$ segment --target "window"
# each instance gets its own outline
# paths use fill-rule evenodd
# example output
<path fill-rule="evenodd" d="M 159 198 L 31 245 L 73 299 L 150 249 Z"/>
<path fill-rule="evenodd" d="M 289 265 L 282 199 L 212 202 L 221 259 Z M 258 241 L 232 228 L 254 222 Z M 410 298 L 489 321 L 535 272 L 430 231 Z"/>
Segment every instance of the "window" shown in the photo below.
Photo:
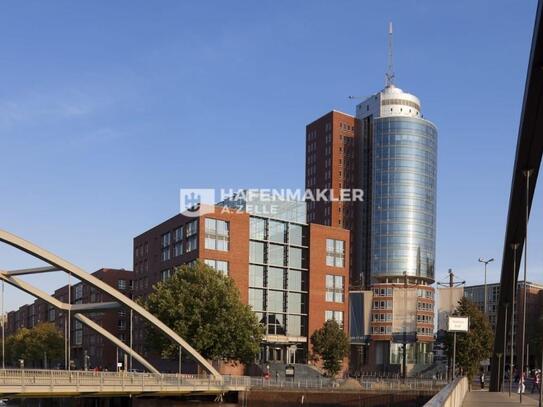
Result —
<path fill-rule="evenodd" d="M 294 224 L 290 224 L 289 227 L 289 242 L 290 244 L 299 246 L 306 245 L 305 238 L 305 231 L 303 226 Z"/>
<path fill-rule="evenodd" d="M 293 291 L 307 291 L 307 271 L 292 270 L 288 269 L 288 290 Z"/>
<path fill-rule="evenodd" d="M 249 305 L 256 311 L 260 311 L 264 310 L 264 290 L 260 289 L 256 289 L 250 288 L 249 291 Z"/>
<path fill-rule="evenodd" d="M 162 261 L 166 261 L 170 259 L 170 232 L 167 232 L 161 236 L 161 259 Z"/>
<path fill-rule="evenodd" d="M 344 277 L 342 276 L 326 275 L 326 301 L 329 302 L 344 303 Z"/>
<path fill-rule="evenodd" d="M 269 292 L 268 290 L 267 306 L 267 310 L 273 312 L 284 312 L 284 301 L 285 293 L 281 291 L 274 291 L 270 290 Z"/>
<path fill-rule="evenodd" d="M 77 345 L 82 345 L 83 339 L 83 334 L 82 329 L 80 329 L 74 331 L 74 344 Z"/>
<path fill-rule="evenodd" d="M 270 220 L 269 223 L 269 240 L 272 241 L 284 243 L 285 242 L 286 232 L 286 223 L 272 220 Z"/>
<path fill-rule="evenodd" d="M 303 314 L 307 313 L 305 301 L 306 295 L 307 294 L 289 292 L 287 295 L 287 313 Z"/>
<path fill-rule="evenodd" d="M 128 288 L 128 284 L 127 280 L 121 279 L 119 279 L 117 283 L 117 286 L 119 290 L 126 290 Z"/>
<path fill-rule="evenodd" d="M 250 238 L 252 239 L 265 240 L 266 222 L 264 219 L 252 217 L 250 219 Z"/>
<path fill-rule="evenodd" d="M 169 269 L 165 269 L 167 270 L 162 270 L 160 273 L 160 278 L 163 282 L 168 280 L 171 276 L 171 270 Z"/>
<path fill-rule="evenodd" d="M 325 310 L 325 319 L 326 321 L 333 320 L 337 322 L 340 326 L 343 326 L 343 311 L 331 311 L 327 310 L 326 312 Z"/>
<path fill-rule="evenodd" d="M 268 314 L 268 334 L 275 335 L 284 335 L 285 333 L 285 328 L 284 323 L 285 315 L 277 314 Z"/>
<path fill-rule="evenodd" d="M 270 267 L 268 269 L 267 284 L 268 288 L 279 289 L 284 289 L 284 269 L 280 268 Z"/>
<path fill-rule="evenodd" d="M 250 260 L 251 262 L 260 263 L 264 263 L 264 243 L 251 241 L 250 244 Z"/>
<path fill-rule="evenodd" d="M 183 246 L 184 230 L 183 226 L 182 226 L 174 230 L 174 237 L 175 241 L 174 246 L 174 257 L 182 256 L 183 252 Z"/>
<path fill-rule="evenodd" d="M 181 226 L 176 229 L 175 229 L 174 233 L 174 237 L 176 242 L 183 240 L 184 236 L 184 230 L 183 226 Z"/>
<path fill-rule="evenodd" d="M 222 251 L 228 251 L 229 235 L 229 223 L 225 221 L 209 218 L 205 218 L 205 248 L 208 249 Z"/>
<path fill-rule="evenodd" d="M 187 238 L 185 250 L 187 253 L 197 249 L 197 235 L 193 235 Z"/>
<path fill-rule="evenodd" d="M 268 249 L 268 263 L 276 265 L 285 265 L 285 246 L 281 245 L 273 244 L 269 244 Z"/>
<path fill-rule="evenodd" d="M 306 249 L 299 248 L 293 247 L 289 247 L 289 267 L 300 268 L 307 268 L 306 255 Z"/>
<path fill-rule="evenodd" d="M 83 296 L 83 285 L 81 284 L 79 284 L 75 286 L 74 294 L 75 300 L 81 299 Z"/>
<path fill-rule="evenodd" d="M 287 335 L 292 336 L 307 336 L 306 329 L 306 317 L 298 315 L 287 315 Z"/>
<path fill-rule="evenodd" d="M 334 267 L 344 267 L 344 241 L 340 240 L 330 239 L 326 239 L 326 265 Z"/>
<path fill-rule="evenodd" d="M 224 274 L 224 275 L 228 275 L 228 262 L 226 261 L 217 260 L 209 259 L 205 259 L 204 261 L 206 265 L 207 265 Z"/>
<path fill-rule="evenodd" d="M 198 225 L 198 220 L 194 220 L 189 223 L 186 224 L 185 227 L 186 236 L 188 237 L 193 235 L 197 233 Z"/>
<path fill-rule="evenodd" d="M 264 268 L 263 266 L 255 265 L 250 265 L 249 268 L 249 285 L 253 287 L 264 287 Z"/>
<path fill-rule="evenodd" d="M 52 307 L 49 307 L 48 314 L 48 318 L 49 322 L 51 322 L 55 321 L 56 317 L 56 309 Z"/>

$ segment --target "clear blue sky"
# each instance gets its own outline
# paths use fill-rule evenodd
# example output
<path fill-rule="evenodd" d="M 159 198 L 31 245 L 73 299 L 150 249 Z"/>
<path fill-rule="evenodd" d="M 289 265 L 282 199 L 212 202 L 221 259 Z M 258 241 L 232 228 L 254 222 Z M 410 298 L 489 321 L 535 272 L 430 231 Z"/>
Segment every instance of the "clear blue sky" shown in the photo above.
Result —
<path fill-rule="evenodd" d="M 489 280 L 498 280 L 513 160 L 535 11 L 536 1 L 343 1 L 133 1 L 110 1 L 3 2 L 0 23 L 0 146 L 2 169 L 0 177 L 0 226 L 39 244 L 92 271 L 101 267 L 132 267 L 132 238 L 178 211 L 178 190 L 184 187 L 304 187 L 304 125 L 332 109 L 354 112 L 354 104 L 346 95 L 367 95 L 382 88 L 386 66 L 386 23 L 392 19 L 395 29 L 395 65 L 398 86 L 421 97 L 423 113 L 439 127 L 439 149 L 437 277 L 443 279 L 449 266 L 470 283 L 482 282 L 482 269 L 476 260 L 483 255 L 498 259 L 490 268 Z M 543 238 L 542 193 L 538 191 L 532 229 L 530 279 L 543 281 Z M 36 263 L 10 249 L 0 249 L 1 268 L 28 267 Z M 33 278 L 49 292 L 66 281 L 58 275 Z M 10 309 L 30 299 L 9 288 L 7 300 Z"/>

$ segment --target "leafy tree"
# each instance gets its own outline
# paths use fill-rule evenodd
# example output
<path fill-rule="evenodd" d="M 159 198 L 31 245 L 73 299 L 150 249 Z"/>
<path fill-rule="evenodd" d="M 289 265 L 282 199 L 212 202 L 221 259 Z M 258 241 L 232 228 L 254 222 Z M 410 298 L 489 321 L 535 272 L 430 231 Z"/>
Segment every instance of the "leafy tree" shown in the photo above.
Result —
<path fill-rule="evenodd" d="M 24 328 L 19 329 L 12 335 L 6 338 L 6 359 L 13 365 L 17 365 L 19 359 L 25 360 L 25 366 L 44 367 L 45 362 L 45 358 L 50 361 L 62 359 L 64 350 L 64 339 L 62 335 L 52 323 L 41 323 L 30 329 Z"/>
<path fill-rule="evenodd" d="M 337 375 L 341 368 L 343 360 L 348 354 L 349 350 L 349 340 L 343 329 L 338 324 L 336 321 L 330 320 L 324 323 L 323 327 L 315 331 L 311 337 L 311 341 L 314 355 L 323 360 L 323 366 L 329 376 L 333 377 Z"/>
<path fill-rule="evenodd" d="M 457 333 L 456 346 L 456 363 L 467 375 L 470 383 L 480 367 L 480 363 L 484 360 L 489 358 L 492 354 L 494 337 L 491 326 L 488 320 L 475 304 L 463 296 L 452 316 L 465 316 L 469 317 L 469 331 L 466 333 Z M 448 333 L 447 338 L 447 350 L 450 358 L 452 361 L 453 349 L 453 333 Z"/>
<path fill-rule="evenodd" d="M 148 310 L 182 337 L 207 359 L 235 362 L 251 363 L 260 350 L 260 342 L 263 335 L 263 329 L 259 324 L 255 314 L 249 306 L 242 303 L 239 291 L 232 279 L 198 261 L 195 265 L 178 267 L 170 279 L 156 285 L 154 291 L 149 295 L 144 304 Z M 162 334 L 147 335 L 147 345 L 160 352 L 164 358 L 175 358 L 178 353 L 178 346 Z"/>

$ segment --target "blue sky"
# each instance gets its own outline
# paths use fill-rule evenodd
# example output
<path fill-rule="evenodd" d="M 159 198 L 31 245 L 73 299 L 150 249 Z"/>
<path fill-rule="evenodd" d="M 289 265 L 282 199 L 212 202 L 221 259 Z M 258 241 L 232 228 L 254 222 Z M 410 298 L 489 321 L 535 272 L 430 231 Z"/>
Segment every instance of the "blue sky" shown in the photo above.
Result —
<path fill-rule="evenodd" d="M 166 1 L 131 1 L 107 2 L 4 2 L 0 19 L 0 145 L 3 172 L 0 176 L 0 227 L 38 243 L 90 271 L 103 267 L 132 268 L 132 238 L 178 211 L 178 190 L 189 187 L 303 187 L 305 125 L 331 109 L 354 113 L 354 103 L 346 95 L 368 95 L 382 88 L 384 82 L 387 21 L 393 20 L 395 31 L 395 67 L 398 86 L 420 97 L 425 116 L 439 128 L 437 279 L 444 279 L 449 266 L 470 283 L 482 282 L 482 266 L 476 262 L 480 256 L 495 257 L 497 261 L 489 269 L 489 280 L 498 280 L 514 153 L 535 11 L 536 1 L 338 1 Z M 542 233 L 543 210 L 535 210 L 531 224 L 530 280 L 543 281 Z M 0 248 L 1 268 L 25 267 L 36 263 L 8 248 Z M 30 277 L 49 292 L 65 282 L 64 276 Z M 31 298 L 7 288 L 8 309 L 26 302 Z M 542 192 L 537 193 L 535 207 L 540 209 Z"/>

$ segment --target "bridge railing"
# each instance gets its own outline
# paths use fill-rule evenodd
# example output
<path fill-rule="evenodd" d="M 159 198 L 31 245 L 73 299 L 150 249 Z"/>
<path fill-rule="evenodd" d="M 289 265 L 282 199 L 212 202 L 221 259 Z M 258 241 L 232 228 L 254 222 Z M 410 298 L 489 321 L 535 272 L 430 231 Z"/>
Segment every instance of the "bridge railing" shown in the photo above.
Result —
<path fill-rule="evenodd" d="M 103 389 L 119 388 L 129 391 L 175 391 L 190 388 L 206 389 L 240 390 L 254 388 L 292 389 L 298 388 L 309 389 L 327 389 L 331 390 L 340 389 L 345 385 L 350 385 L 343 380 L 334 380 L 327 378 L 298 378 L 277 380 L 272 378 L 241 376 L 225 376 L 221 379 L 203 375 L 165 374 L 127 372 L 79 371 L 25 369 L 0 369 L 0 387 L 26 387 L 30 388 L 38 386 L 71 386 L 81 391 L 91 387 Z M 385 391 L 389 392 L 417 390 L 432 391 L 439 391 L 446 383 L 429 379 L 408 379 L 404 381 L 396 379 L 370 378 L 364 378 L 357 381 L 359 389 Z"/>

